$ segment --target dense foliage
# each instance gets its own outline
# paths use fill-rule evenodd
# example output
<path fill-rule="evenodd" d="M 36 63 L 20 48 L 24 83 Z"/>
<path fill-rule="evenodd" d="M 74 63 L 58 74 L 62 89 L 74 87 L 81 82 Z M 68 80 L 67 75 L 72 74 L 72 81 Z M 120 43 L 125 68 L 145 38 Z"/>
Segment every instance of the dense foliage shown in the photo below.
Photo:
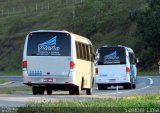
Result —
<path fill-rule="evenodd" d="M 133 47 L 139 56 L 141 60 L 141 67 L 146 68 L 153 68 L 157 67 L 158 60 L 160 60 L 160 18 L 160 12 L 159 14 L 160 8 L 160 1 L 158 0 L 149 0 L 148 3 L 149 3 L 149 7 L 142 11 L 137 11 L 135 15 L 135 21 L 137 25 L 135 35 L 136 41 L 132 43 L 136 43 L 135 44 Z"/>
<path fill-rule="evenodd" d="M 158 12 L 160 9 L 160 4 L 158 0 L 148 0 L 146 3 L 146 0 L 82 0 L 74 0 L 77 2 L 75 3 L 71 0 L 45 0 L 47 1 L 39 0 L 16 0 L 10 1 L 0 0 L 0 9 L 3 9 L 3 15 L 0 15 L 0 44 L 3 49 L 0 49 L 0 71 L 11 70 L 17 70 L 21 69 L 21 65 L 23 46 L 25 35 L 31 31 L 41 29 L 58 29 L 67 30 L 81 35 L 90 38 L 96 48 L 105 45 L 123 45 L 128 46 L 134 49 L 137 55 L 140 59 L 140 66 L 142 70 L 147 69 L 153 69 L 157 68 L 157 62 L 160 57 L 158 51 L 160 49 L 158 45 L 160 41 L 159 34 L 160 25 L 160 21 L 158 18 L 160 15 Z M 7 15 L 8 9 L 12 10 L 13 14 Z"/>

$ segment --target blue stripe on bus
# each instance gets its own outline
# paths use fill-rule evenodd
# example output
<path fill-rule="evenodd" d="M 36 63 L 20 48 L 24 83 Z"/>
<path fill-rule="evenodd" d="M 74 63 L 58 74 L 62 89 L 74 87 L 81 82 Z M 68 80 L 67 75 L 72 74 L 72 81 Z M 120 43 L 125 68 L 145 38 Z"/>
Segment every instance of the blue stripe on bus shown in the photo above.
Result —
<path fill-rule="evenodd" d="M 131 75 L 134 76 L 135 74 L 133 65 L 132 64 L 130 65 L 131 71 Z"/>

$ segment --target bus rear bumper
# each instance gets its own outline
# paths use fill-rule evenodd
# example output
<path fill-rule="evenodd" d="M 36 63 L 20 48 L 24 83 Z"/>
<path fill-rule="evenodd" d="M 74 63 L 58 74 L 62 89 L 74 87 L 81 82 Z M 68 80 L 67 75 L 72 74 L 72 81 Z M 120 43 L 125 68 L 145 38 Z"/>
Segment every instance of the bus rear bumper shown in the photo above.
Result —
<path fill-rule="evenodd" d="M 123 83 L 96 83 L 99 85 L 104 85 L 108 87 L 115 86 L 123 86 L 131 84 L 129 83 L 131 82 L 127 82 Z"/>
<path fill-rule="evenodd" d="M 52 76 L 23 76 L 23 83 L 30 86 L 33 85 L 39 84 L 40 85 L 46 85 L 49 84 L 47 85 L 56 84 L 74 84 L 73 81 L 73 77 L 71 76 L 60 77 Z"/>

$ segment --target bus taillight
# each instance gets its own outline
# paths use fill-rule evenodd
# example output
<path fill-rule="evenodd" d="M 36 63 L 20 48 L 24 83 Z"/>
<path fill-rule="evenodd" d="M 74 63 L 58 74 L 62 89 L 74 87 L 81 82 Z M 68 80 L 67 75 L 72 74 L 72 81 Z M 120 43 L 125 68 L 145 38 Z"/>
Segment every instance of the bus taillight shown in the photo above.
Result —
<path fill-rule="evenodd" d="M 72 61 L 70 61 L 70 68 L 73 69 L 75 68 L 75 63 Z"/>
<path fill-rule="evenodd" d="M 22 68 L 27 68 L 27 61 L 23 61 L 22 64 Z"/>
<path fill-rule="evenodd" d="M 130 72 L 130 68 L 128 67 L 126 67 L 126 73 L 128 74 Z"/>
<path fill-rule="evenodd" d="M 96 68 L 96 75 L 98 75 L 98 68 Z"/>

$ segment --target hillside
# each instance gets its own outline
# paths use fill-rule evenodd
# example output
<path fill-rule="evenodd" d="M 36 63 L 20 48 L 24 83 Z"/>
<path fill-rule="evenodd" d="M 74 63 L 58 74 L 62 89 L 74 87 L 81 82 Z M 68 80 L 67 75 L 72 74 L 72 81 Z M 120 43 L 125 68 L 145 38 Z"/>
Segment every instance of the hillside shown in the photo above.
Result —
<path fill-rule="evenodd" d="M 0 15 L 0 43 L 1 47 L 0 52 L 0 71 L 11 70 L 21 70 L 21 62 L 23 46 L 25 37 L 30 31 L 42 29 L 54 29 L 67 30 L 81 35 L 90 38 L 96 48 L 105 45 L 125 45 L 133 48 L 133 40 L 134 42 L 133 34 L 135 30 L 136 25 L 134 22 L 130 21 L 130 17 L 132 13 L 136 10 L 144 9 L 147 5 L 145 0 L 102 0 L 74 0 L 77 2 L 73 4 L 73 0 L 30 0 L 0 0 L 0 8 L 1 12 Z"/>

